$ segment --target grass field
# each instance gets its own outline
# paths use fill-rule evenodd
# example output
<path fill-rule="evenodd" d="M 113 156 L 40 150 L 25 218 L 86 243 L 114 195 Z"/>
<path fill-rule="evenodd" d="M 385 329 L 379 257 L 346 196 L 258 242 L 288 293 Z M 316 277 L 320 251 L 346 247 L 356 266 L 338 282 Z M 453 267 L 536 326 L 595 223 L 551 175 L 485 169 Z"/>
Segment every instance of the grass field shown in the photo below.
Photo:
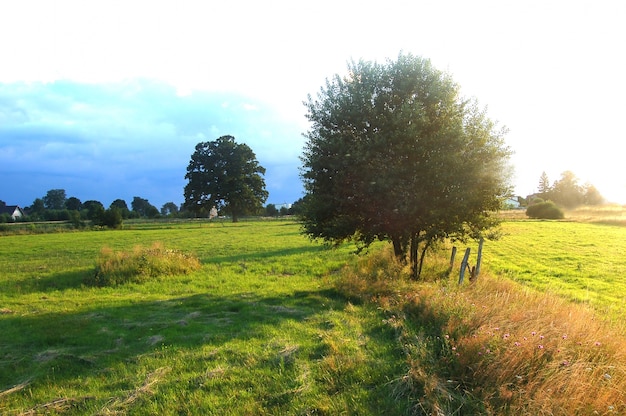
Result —
<path fill-rule="evenodd" d="M 132 415 L 173 414 L 331 414 L 430 414 L 442 408 L 462 414 L 508 414 L 520 414 L 513 409 L 541 409 L 543 414 L 561 414 L 554 408 L 600 409 L 600 414 L 626 409 L 621 398 L 605 380 L 596 393 L 584 383 L 610 373 L 615 386 L 626 386 L 623 362 L 614 363 L 610 337 L 576 338 L 593 326 L 586 325 L 587 315 L 564 311 L 579 320 L 580 331 L 568 325 L 568 341 L 580 346 L 567 350 L 568 360 L 579 362 L 565 371 L 557 374 L 548 355 L 539 360 L 531 345 L 526 350 L 535 364 L 501 376 L 496 372 L 512 362 L 529 363 L 521 349 L 503 348 L 503 341 L 494 338 L 493 327 L 510 328 L 511 334 L 544 330 L 547 355 L 550 336 L 560 340 L 564 328 L 543 316 L 559 313 L 567 303 L 549 300 L 554 309 L 546 309 L 547 301 L 484 276 L 476 286 L 456 288 L 456 275 L 447 281 L 414 285 L 396 280 L 388 263 L 374 259 L 364 266 L 352 253 L 352 247 L 329 250 L 300 236 L 298 224 L 285 221 L 235 223 L 186 222 L 133 224 L 126 230 L 0 236 L 0 415 L 53 414 Z M 617 317 L 623 316 L 624 263 L 618 256 L 625 236 L 623 228 L 592 224 L 528 221 L 504 223 L 504 238 L 484 244 L 484 270 L 571 298 Z M 85 284 L 95 271 L 96 260 L 103 249 L 132 251 L 136 245 L 149 246 L 156 243 L 197 256 L 203 266 L 199 271 L 113 287 L 95 287 Z M 563 407 L 544 387 L 555 375 L 581 381 L 578 390 L 596 401 L 588 404 L 571 389 L 558 393 L 567 398 L 578 397 L 570 407 Z M 525 381 L 523 390 L 502 379 L 520 377 L 523 371 L 543 382 Z M 502 362 L 480 353 L 486 347 L 502 351 Z M 517 310 L 536 310 L 524 302 L 542 302 L 537 317 Z M 522 313 L 533 321 L 520 327 Z M 475 303 L 490 305 L 482 310 L 474 307 Z M 509 308 L 513 318 L 501 315 Z M 592 346 L 601 338 L 602 349 Z M 504 292 L 509 303 L 501 304 Z M 538 371 L 545 366 L 550 374 Z"/>
<path fill-rule="evenodd" d="M 591 306 L 605 316 L 609 317 L 618 323 L 622 323 L 626 314 L 626 232 L 626 227 L 590 222 L 552 221 L 510 221 L 503 223 L 502 229 L 504 234 L 500 240 L 485 242 L 483 264 L 493 273 L 511 278 L 539 290 L 553 292 L 573 301 Z"/>

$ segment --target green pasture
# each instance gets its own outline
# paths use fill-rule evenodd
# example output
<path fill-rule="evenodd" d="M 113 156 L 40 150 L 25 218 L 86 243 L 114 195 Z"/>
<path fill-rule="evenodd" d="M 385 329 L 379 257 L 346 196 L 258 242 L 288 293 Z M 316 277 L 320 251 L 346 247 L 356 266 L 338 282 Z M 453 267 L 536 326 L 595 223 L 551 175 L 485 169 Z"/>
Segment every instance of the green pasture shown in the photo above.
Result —
<path fill-rule="evenodd" d="M 335 288 L 334 281 L 344 265 L 356 261 L 351 245 L 330 250 L 301 236 L 298 224 L 288 221 L 225 222 L 185 221 L 178 222 L 130 223 L 122 230 L 0 236 L 0 414 L 131 414 L 135 415 L 170 414 L 220 415 L 225 414 L 408 414 L 414 406 L 395 389 L 408 367 L 395 330 L 383 322 L 387 316 L 374 305 L 345 300 Z M 503 238 L 485 243 L 482 269 L 588 304 L 615 317 L 625 315 L 626 228 L 573 222 L 513 221 L 503 223 Z M 102 247 L 130 251 L 135 245 L 149 246 L 155 242 L 198 256 L 203 268 L 188 275 L 164 277 L 144 283 L 101 288 L 85 285 Z"/>
<path fill-rule="evenodd" d="M 484 247 L 483 265 L 494 274 L 510 278 L 542 291 L 550 291 L 576 302 L 587 304 L 604 315 L 621 322 L 626 314 L 626 227 L 596 223 L 557 221 L 524 220 L 504 222 L 502 226 L 503 235 L 501 239 L 496 241 L 486 241 Z"/>
<path fill-rule="evenodd" d="M 140 224 L 124 230 L 0 236 L 0 414 L 201 414 L 339 414 L 349 409 L 361 414 L 403 414 L 407 403 L 393 403 L 388 383 L 404 369 L 394 338 L 374 308 L 350 304 L 332 289 L 332 277 L 347 263 L 355 260 L 352 247 L 329 250 L 300 236 L 298 225 L 292 222 L 213 223 L 194 221 L 177 223 Z M 148 246 L 157 240 L 167 247 L 195 254 L 202 262 L 202 270 L 191 274 L 164 278 L 137 285 L 100 288 L 85 285 L 85 278 L 94 272 L 95 261 L 102 247 L 126 251 L 139 244 Z"/>

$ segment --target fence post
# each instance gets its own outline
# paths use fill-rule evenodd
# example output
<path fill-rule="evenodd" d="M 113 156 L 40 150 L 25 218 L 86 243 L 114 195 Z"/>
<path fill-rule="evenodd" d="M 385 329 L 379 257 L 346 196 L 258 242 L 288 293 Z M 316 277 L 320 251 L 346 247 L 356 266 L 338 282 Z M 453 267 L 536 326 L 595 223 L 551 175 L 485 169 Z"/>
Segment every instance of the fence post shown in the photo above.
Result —
<path fill-rule="evenodd" d="M 467 248 L 463 259 L 461 263 L 461 267 L 460 272 L 458 284 L 462 284 L 464 278 L 465 270 L 468 266 L 468 261 L 471 249 Z"/>
<path fill-rule="evenodd" d="M 452 270 L 454 266 L 454 263 L 457 250 L 456 246 L 453 246 L 452 249 L 451 255 L 449 268 L 448 272 L 449 274 Z"/>
<path fill-rule="evenodd" d="M 477 256 L 477 262 L 475 267 L 475 271 L 474 278 L 478 277 L 480 270 L 482 255 L 482 251 L 483 247 L 484 239 L 482 236 L 479 241 L 478 251 Z"/>

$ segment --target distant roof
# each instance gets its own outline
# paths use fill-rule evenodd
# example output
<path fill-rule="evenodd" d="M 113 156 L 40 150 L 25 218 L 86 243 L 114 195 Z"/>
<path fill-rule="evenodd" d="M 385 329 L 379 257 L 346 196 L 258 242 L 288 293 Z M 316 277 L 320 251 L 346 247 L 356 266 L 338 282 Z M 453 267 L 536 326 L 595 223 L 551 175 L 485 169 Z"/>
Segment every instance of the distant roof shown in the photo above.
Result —
<path fill-rule="evenodd" d="M 0 206 L 0 214 L 12 214 L 14 213 L 16 209 L 18 209 L 23 212 L 23 210 L 17 205 L 8 205 L 4 206 Z"/>

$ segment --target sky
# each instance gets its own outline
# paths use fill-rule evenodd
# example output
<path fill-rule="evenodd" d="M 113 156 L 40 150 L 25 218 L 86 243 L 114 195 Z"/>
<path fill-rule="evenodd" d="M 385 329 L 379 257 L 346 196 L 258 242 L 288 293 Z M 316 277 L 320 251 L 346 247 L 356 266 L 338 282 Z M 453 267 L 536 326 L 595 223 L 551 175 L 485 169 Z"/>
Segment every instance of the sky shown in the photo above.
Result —
<path fill-rule="evenodd" d="M 491 119 L 508 128 L 506 143 L 514 153 L 512 157 L 514 194 L 525 196 L 536 191 L 543 171 L 553 183 L 566 171 L 572 171 L 582 184 L 591 183 L 610 201 L 626 203 L 626 176 L 622 175 L 625 139 L 624 118 L 626 111 L 626 57 L 623 44 L 626 39 L 626 1 L 483 1 L 450 0 L 438 1 L 252 1 L 28 1 L 0 2 L 0 199 L 10 205 L 28 206 L 52 189 L 65 189 L 67 196 L 100 201 L 106 206 L 119 197 L 129 204 L 136 195 L 160 208 L 165 202 L 183 203 L 186 167 L 197 143 L 228 135 L 251 147 L 263 168 L 269 197 L 266 203 L 292 203 L 304 195 L 298 170 L 308 124 L 303 101 L 320 90 L 327 78 L 346 73 L 349 60 L 395 60 L 401 52 L 422 56 L 447 73 L 460 85 L 463 96 L 476 99 Z"/>

